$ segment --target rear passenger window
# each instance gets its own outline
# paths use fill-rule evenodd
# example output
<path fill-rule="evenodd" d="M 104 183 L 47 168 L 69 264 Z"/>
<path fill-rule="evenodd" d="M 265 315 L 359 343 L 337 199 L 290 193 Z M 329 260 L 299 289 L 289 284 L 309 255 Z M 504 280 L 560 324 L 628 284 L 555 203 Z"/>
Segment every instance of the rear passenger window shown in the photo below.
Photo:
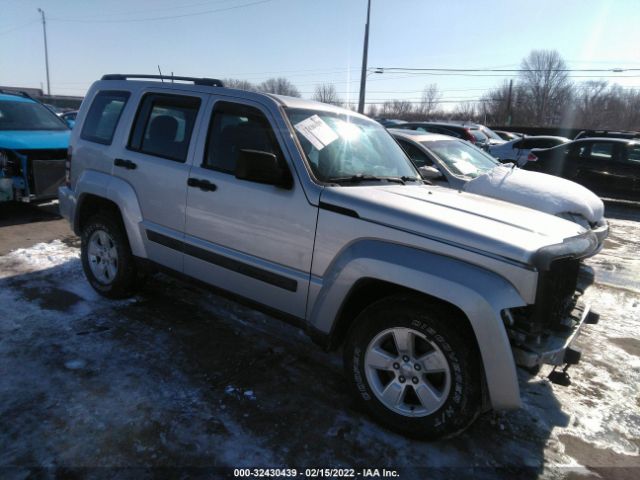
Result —
<path fill-rule="evenodd" d="M 605 159 L 611 159 L 613 146 L 611 143 L 595 143 L 592 147 L 591 152 L 591 156 L 593 157 Z"/>
<path fill-rule="evenodd" d="M 200 98 L 174 95 L 156 94 L 146 94 L 141 103 L 136 118 L 129 143 L 129 149 L 152 155 L 161 157 L 180 162 L 185 162 L 193 129 L 200 104 Z"/>
<path fill-rule="evenodd" d="M 640 145 L 636 145 L 632 144 L 627 147 L 627 159 L 633 162 L 640 162 Z"/>
<path fill-rule="evenodd" d="M 245 149 L 262 151 L 274 154 L 280 158 L 282 157 L 275 135 L 265 115 L 258 108 L 229 102 L 219 101 L 215 105 L 210 124 L 205 155 L 202 166 L 227 173 L 234 173 L 238 157 L 241 151 Z"/>
<path fill-rule="evenodd" d="M 111 144 L 115 130 L 124 107 L 130 95 L 130 92 L 120 91 L 101 91 L 95 97 L 85 119 L 80 138 L 90 141 L 108 145 Z"/>

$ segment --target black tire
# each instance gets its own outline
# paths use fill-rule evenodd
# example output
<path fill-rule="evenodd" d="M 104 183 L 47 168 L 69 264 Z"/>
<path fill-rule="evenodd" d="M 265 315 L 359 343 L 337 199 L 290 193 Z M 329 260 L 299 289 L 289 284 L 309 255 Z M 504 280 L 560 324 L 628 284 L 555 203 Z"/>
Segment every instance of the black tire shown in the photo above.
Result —
<path fill-rule="evenodd" d="M 481 387 L 482 374 L 480 360 L 475 342 L 459 325 L 466 320 L 453 310 L 442 305 L 431 303 L 413 295 L 397 295 L 380 300 L 365 308 L 356 319 L 348 334 L 344 349 L 344 364 L 353 394 L 362 408 L 381 424 L 394 431 L 411 437 L 431 440 L 456 435 L 468 427 L 479 414 L 482 400 Z M 449 369 L 450 379 L 448 395 L 442 394 L 444 404 L 432 413 L 422 417 L 411 417 L 397 413 L 382 403 L 376 396 L 366 376 L 364 357 L 370 342 L 385 330 L 399 327 L 415 330 L 438 347 L 446 359 Z"/>
<path fill-rule="evenodd" d="M 117 299 L 128 298 L 135 293 L 139 285 L 139 277 L 125 230 L 120 220 L 116 215 L 108 213 L 98 213 L 87 220 L 81 234 L 81 260 L 84 272 L 89 282 L 96 292 L 108 298 Z M 98 230 L 105 231 L 113 240 L 117 253 L 117 272 L 113 280 L 108 283 L 101 282 L 94 274 L 89 266 L 88 244 L 91 237 Z"/>

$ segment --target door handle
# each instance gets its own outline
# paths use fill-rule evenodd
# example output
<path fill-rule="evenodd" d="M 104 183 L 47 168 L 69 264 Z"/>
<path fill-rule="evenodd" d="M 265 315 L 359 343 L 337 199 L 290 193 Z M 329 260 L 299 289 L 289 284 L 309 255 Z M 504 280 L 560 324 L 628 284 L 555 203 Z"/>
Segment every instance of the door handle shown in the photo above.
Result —
<path fill-rule="evenodd" d="M 116 166 L 125 168 L 130 170 L 134 169 L 138 168 L 137 167 L 136 163 L 132 162 L 133 161 L 117 158 L 114 161 L 114 165 Z"/>
<path fill-rule="evenodd" d="M 215 191 L 217 188 L 217 186 L 207 180 L 195 178 L 188 178 L 187 184 L 191 187 L 195 187 L 199 188 L 204 191 Z"/>

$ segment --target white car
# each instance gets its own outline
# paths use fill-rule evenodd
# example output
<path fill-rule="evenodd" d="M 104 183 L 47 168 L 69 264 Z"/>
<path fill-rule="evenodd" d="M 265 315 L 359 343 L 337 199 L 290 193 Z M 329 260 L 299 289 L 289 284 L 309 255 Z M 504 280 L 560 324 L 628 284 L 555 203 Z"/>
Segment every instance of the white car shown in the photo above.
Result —
<path fill-rule="evenodd" d="M 489 149 L 489 153 L 493 156 L 497 158 L 502 162 L 513 162 L 520 166 L 526 164 L 529 153 L 533 148 L 542 149 L 551 148 L 569 142 L 568 138 L 557 136 L 530 136 L 509 141 L 499 145 L 490 145 Z"/>

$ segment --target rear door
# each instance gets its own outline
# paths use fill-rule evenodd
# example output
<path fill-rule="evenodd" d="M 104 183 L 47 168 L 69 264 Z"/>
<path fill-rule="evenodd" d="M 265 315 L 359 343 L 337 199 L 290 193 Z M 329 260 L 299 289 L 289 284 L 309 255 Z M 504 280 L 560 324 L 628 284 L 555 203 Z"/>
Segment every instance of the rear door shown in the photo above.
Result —
<path fill-rule="evenodd" d="M 247 100 L 213 99 L 207 113 L 206 137 L 199 142 L 190 176 L 192 187 L 188 187 L 185 233 L 185 272 L 189 275 L 231 292 L 299 318 L 304 318 L 317 216 L 317 208 L 308 202 L 298 178 L 293 173 L 293 186 L 289 189 L 239 179 L 235 177 L 236 161 L 241 150 L 246 149 L 272 153 L 294 173 L 293 166 L 282 136 L 290 133 L 285 127 L 275 129 L 276 119 L 266 107 L 259 103 Z"/>
<path fill-rule="evenodd" d="M 621 174 L 625 176 L 626 179 L 625 184 L 625 189 L 619 192 L 619 197 L 634 200 L 640 200 L 640 143 L 631 143 L 623 148 L 621 167 Z"/>
<path fill-rule="evenodd" d="M 143 220 L 141 227 L 148 255 L 150 259 L 177 271 L 183 271 L 183 256 L 181 250 L 172 248 L 183 239 L 186 202 L 187 182 L 190 166 L 188 160 L 194 153 L 194 137 L 201 119 L 201 113 L 209 95 L 175 90 L 153 88 L 144 90 L 136 98 L 137 102 L 132 102 L 136 107 L 125 146 L 113 158 L 113 175 L 124 180 L 134 187 L 142 212 Z"/>

